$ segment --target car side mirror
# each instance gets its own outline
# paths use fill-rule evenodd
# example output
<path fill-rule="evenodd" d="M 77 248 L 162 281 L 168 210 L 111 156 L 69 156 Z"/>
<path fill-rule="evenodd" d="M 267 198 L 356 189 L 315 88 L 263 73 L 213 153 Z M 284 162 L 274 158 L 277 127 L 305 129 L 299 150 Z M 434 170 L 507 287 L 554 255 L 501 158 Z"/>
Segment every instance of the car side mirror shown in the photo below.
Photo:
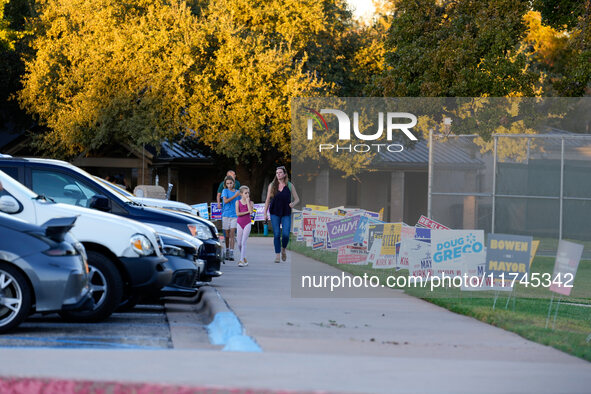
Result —
<path fill-rule="evenodd" d="M 109 198 L 103 195 L 95 195 L 90 199 L 89 208 L 90 208 L 99 210 L 105 212 L 110 212 L 111 210 L 111 203 Z"/>
<path fill-rule="evenodd" d="M 72 198 L 78 200 L 82 199 L 84 195 L 83 194 L 81 190 L 75 185 L 66 185 L 63 192 L 64 196 Z"/>
<path fill-rule="evenodd" d="M 10 214 L 18 213 L 21 209 L 21 207 L 17 200 L 13 197 L 11 196 L 5 195 L 0 197 L 0 211 Z"/>

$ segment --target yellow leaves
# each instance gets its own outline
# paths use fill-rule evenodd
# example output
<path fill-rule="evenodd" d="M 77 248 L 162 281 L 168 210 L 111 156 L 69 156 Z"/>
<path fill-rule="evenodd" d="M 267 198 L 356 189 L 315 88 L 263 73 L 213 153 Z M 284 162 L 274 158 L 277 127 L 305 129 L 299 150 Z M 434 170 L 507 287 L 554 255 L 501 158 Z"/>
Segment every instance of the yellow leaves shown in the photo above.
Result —
<path fill-rule="evenodd" d="M 558 60 L 562 52 L 566 49 L 568 42 L 568 33 L 565 31 L 559 31 L 551 27 L 542 24 L 541 15 L 538 11 L 530 11 L 525 14 L 523 18 L 527 28 L 527 34 L 524 42 L 531 47 L 530 53 L 539 57 L 541 61 L 551 66 Z"/>
<path fill-rule="evenodd" d="M 195 94 L 191 96 L 189 109 L 191 129 L 198 130 L 199 138 L 218 153 L 237 159 L 248 157 L 260 157 L 265 152 L 287 156 L 290 150 L 289 138 L 290 124 L 289 101 L 291 97 L 304 95 L 325 85 L 309 77 L 302 67 L 307 58 L 303 50 L 313 38 L 313 33 L 322 29 L 323 16 L 321 2 L 283 0 L 256 2 L 248 0 L 210 2 L 199 27 L 208 33 L 208 48 L 198 49 L 203 53 L 211 53 L 210 57 L 204 58 L 201 73 L 193 78 Z"/>
<path fill-rule="evenodd" d="M 163 0 L 124 2 L 119 0 L 42 0 L 42 13 L 35 28 L 39 33 L 34 45 L 37 51 L 36 58 L 27 63 L 24 88 L 20 93 L 20 103 L 37 115 L 52 131 L 44 140 L 57 150 L 63 148 L 71 154 L 112 141 L 132 141 L 136 144 L 154 142 L 183 133 L 193 135 L 218 153 L 232 158 L 257 157 L 265 153 L 288 156 L 290 123 L 289 101 L 291 97 L 323 94 L 333 86 L 305 69 L 308 50 L 324 50 L 316 46 L 318 35 L 327 30 L 327 12 L 336 6 L 333 1 L 291 0 L 222 0 L 192 5 L 200 14 L 194 15 L 184 2 Z"/>
<path fill-rule="evenodd" d="M 45 141 L 56 149 L 64 148 L 70 154 L 116 140 L 133 142 L 137 144 L 155 142 L 178 133 L 182 123 L 181 113 L 187 104 L 187 76 L 195 61 L 193 47 L 204 38 L 197 28 L 197 22 L 183 3 L 168 4 L 164 1 L 139 2 L 129 5 L 116 0 L 47 0 L 39 21 L 37 30 L 48 32 L 36 38 L 37 57 L 26 64 L 27 71 L 20 97 L 21 104 L 37 114 L 52 130 Z"/>
<path fill-rule="evenodd" d="M 536 139 L 522 138 L 497 137 L 497 157 L 500 162 L 508 161 L 515 162 L 524 162 L 530 153 L 538 149 L 538 145 L 534 141 Z M 526 128 L 522 121 L 515 122 L 508 128 L 502 126 L 495 130 L 498 134 L 514 135 L 517 134 L 537 134 L 535 130 Z M 481 153 L 490 152 L 494 151 L 494 139 L 486 141 L 481 137 L 476 137 L 473 142 L 480 147 Z"/>

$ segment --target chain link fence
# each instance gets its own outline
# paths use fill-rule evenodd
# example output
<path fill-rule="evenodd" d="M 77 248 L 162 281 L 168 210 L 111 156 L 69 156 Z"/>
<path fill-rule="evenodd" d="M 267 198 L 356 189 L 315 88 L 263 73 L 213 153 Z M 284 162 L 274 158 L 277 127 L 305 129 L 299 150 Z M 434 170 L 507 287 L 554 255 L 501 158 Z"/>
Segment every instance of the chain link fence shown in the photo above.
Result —
<path fill-rule="evenodd" d="M 429 193 L 428 212 L 430 217 L 453 228 L 462 229 L 483 229 L 487 232 L 530 235 L 541 240 L 539 255 L 555 255 L 559 239 L 568 239 L 585 245 L 583 258 L 591 259 L 591 135 L 554 132 L 547 134 L 493 134 L 489 142 L 476 135 L 449 136 L 439 135 L 430 135 L 429 170 Z"/>

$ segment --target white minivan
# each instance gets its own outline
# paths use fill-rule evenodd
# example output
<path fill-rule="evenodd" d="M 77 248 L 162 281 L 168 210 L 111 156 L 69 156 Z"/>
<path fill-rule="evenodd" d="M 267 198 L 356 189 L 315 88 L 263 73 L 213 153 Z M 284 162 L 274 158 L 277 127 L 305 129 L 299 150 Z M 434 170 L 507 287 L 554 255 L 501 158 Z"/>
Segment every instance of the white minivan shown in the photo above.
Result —
<path fill-rule="evenodd" d="M 34 224 L 44 223 L 51 218 L 77 215 L 78 219 L 71 233 L 76 239 L 84 245 L 88 257 L 89 277 L 95 305 L 94 309 L 86 311 L 69 311 L 60 313 L 66 319 L 80 321 L 97 321 L 105 319 L 116 309 L 125 298 L 140 294 L 153 293 L 169 283 L 173 273 L 165 264 L 167 260 L 162 254 L 159 243 L 159 237 L 152 228 L 139 222 L 91 209 L 54 202 L 50 199 L 35 193 L 0 170 L 0 211 Z"/>

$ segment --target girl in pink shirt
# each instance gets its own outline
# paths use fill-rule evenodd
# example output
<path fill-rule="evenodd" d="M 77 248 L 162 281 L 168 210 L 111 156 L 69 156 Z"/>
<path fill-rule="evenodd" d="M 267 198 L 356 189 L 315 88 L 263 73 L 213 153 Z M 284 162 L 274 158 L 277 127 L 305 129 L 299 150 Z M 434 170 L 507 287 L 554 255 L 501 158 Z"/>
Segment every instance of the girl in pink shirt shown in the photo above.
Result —
<path fill-rule="evenodd" d="M 245 255 L 246 255 L 246 246 L 251 229 L 251 215 L 253 211 L 253 203 L 250 199 L 250 192 L 248 186 L 241 186 L 239 190 L 241 196 L 240 200 L 236 201 L 235 204 L 237 219 L 237 231 L 236 246 L 240 251 L 240 259 L 238 265 L 240 267 L 244 267 L 248 265 Z"/>

